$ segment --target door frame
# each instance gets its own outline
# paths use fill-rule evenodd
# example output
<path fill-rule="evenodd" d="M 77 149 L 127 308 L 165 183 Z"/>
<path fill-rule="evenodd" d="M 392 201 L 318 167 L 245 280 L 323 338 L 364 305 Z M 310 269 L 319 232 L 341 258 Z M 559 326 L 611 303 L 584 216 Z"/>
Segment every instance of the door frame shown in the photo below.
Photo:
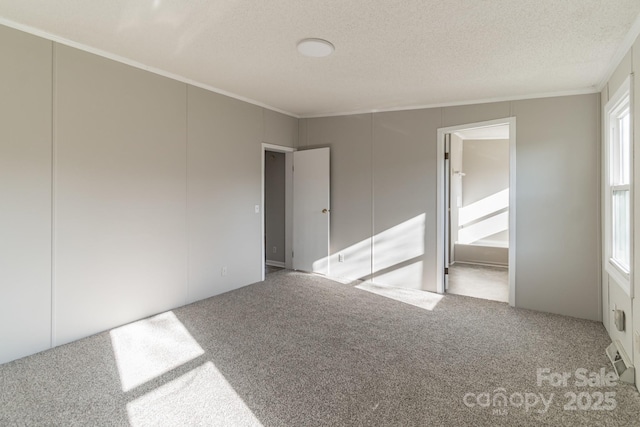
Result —
<path fill-rule="evenodd" d="M 261 203 L 260 207 L 261 215 L 261 233 L 260 237 L 261 247 L 261 280 L 265 280 L 266 257 L 265 238 L 265 156 L 266 151 L 285 153 L 285 254 L 285 268 L 290 269 L 292 268 L 293 220 L 293 153 L 297 150 L 294 148 L 266 143 L 262 143 L 261 156 Z"/>
<path fill-rule="evenodd" d="M 460 125 L 438 128 L 437 133 L 437 179 L 436 222 L 437 234 L 436 277 L 437 293 L 445 293 L 445 278 L 444 271 L 446 244 L 445 233 L 449 232 L 446 228 L 447 224 L 445 212 L 445 203 L 446 199 L 445 190 L 446 169 L 445 164 L 445 135 L 462 130 L 509 124 L 509 238 L 508 259 L 509 305 L 516 307 L 516 117 L 508 117 L 506 118 Z"/>

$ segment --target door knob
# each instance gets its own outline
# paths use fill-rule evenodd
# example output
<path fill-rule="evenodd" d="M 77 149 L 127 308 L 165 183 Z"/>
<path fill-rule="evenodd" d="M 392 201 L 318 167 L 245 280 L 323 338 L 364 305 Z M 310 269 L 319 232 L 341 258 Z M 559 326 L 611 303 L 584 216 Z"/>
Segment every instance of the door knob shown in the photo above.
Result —
<path fill-rule="evenodd" d="M 329 210 L 325 208 L 325 209 L 322 210 L 322 213 L 326 213 L 325 214 L 331 211 Z"/>

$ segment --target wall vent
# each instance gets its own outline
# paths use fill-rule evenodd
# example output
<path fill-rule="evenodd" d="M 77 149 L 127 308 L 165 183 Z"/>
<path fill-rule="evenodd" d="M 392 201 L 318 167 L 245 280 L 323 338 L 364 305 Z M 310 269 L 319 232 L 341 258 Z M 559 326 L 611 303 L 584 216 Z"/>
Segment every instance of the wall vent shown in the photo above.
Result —
<path fill-rule="evenodd" d="M 606 353 L 620 381 L 631 384 L 635 384 L 635 370 L 621 344 L 618 340 L 616 340 L 606 348 Z"/>

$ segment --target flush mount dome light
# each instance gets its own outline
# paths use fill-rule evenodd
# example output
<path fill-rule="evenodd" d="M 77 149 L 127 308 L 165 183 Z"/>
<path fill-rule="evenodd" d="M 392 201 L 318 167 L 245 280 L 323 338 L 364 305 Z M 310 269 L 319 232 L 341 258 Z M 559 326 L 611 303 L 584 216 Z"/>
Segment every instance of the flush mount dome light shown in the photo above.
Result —
<path fill-rule="evenodd" d="M 325 57 L 331 54 L 335 49 L 332 43 L 322 39 L 312 38 L 302 39 L 297 45 L 297 50 L 303 55 L 310 57 Z"/>

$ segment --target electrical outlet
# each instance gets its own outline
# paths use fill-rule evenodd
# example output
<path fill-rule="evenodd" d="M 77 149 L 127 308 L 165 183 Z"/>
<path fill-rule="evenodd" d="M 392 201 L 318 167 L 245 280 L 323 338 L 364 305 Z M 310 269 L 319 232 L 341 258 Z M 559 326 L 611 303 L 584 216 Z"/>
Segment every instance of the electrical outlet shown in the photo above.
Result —
<path fill-rule="evenodd" d="M 272 253 L 277 253 L 277 248 L 275 245 L 272 249 Z"/>
<path fill-rule="evenodd" d="M 340 263 L 344 262 L 344 254 L 340 253 L 339 255 L 338 253 L 338 262 L 342 262 Z"/>
<path fill-rule="evenodd" d="M 221 276 L 227 276 L 227 267 L 225 266 L 224 265 L 221 269 Z"/>

